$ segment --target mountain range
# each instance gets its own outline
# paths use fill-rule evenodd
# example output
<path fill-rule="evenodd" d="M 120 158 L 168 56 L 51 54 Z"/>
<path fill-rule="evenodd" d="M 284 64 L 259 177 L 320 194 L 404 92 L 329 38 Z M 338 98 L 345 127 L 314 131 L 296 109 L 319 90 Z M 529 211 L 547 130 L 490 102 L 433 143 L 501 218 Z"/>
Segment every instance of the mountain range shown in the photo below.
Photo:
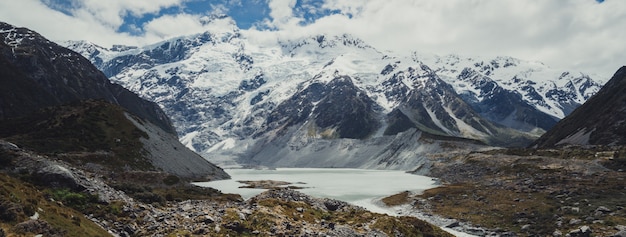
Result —
<path fill-rule="evenodd" d="M 3 189 L 0 198 L 0 236 L 20 234 L 102 236 L 113 234 L 120 236 L 181 233 L 230 235 L 326 233 L 339 236 L 376 231 L 383 235 L 446 235 L 440 229 L 413 218 L 374 215 L 330 199 L 313 199 L 292 190 L 274 190 L 244 201 L 235 196 L 191 185 L 185 181 L 229 178 L 227 173 L 179 143 L 177 133 L 183 136 L 181 140 L 213 161 L 249 166 L 302 167 L 350 167 L 412 170 L 441 180 L 442 186 L 417 195 L 406 192 L 381 199 L 386 204 L 404 203 L 413 213 L 417 208 L 481 226 L 477 229 L 455 220 L 448 227 L 483 235 L 491 230 L 501 235 L 561 235 L 570 228 L 568 236 L 622 236 L 625 231 L 615 227 L 623 222 L 624 139 L 626 67 L 621 67 L 605 85 L 583 73 L 561 72 L 540 64 L 507 57 L 483 59 L 417 54 L 397 55 L 381 52 L 350 35 L 310 37 L 264 45 L 247 38 L 235 28 L 182 37 L 144 47 L 115 46 L 108 49 L 84 42 L 66 43 L 87 56 L 114 80 L 140 93 L 147 100 L 111 81 L 84 57 L 52 42 L 30 30 L 0 23 L 0 140 L 0 180 Z M 525 146 L 541 134 L 527 149 L 490 149 L 494 146 Z M 230 22 L 226 16 L 213 21 Z M 338 228 L 334 223 L 353 223 Z"/>
<path fill-rule="evenodd" d="M 111 82 L 87 60 L 78 54 L 49 41 L 31 30 L 0 23 L 0 90 L 0 230 L 0 236 L 163 236 L 180 234 L 198 236 L 246 236 L 251 235 L 270 236 L 279 235 L 296 236 L 318 234 L 333 236 L 354 236 L 366 233 L 377 236 L 402 235 L 452 236 L 436 226 L 414 217 L 399 218 L 371 212 L 345 202 L 324 198 L 313 198 L 293 190 L 279 189 L 269 191 L 245 201 L 238 194 L 224 194 L 215 189 L 193 185 L 191 181 L 210 181 L 229 178 L 228 174 L 181 144 L 169 120 L 158 106 Z"/>
<path fill-rule="evenodd" d="M 440 142 L 453 142 L 457 148 L 483 144 L 495 146 L 526 146 L 583 103 L 600 89 L 604 81 L 581 72 L 554 69 L 541 63 L 506 57 L 487 58 L 452 55 L 441 56 L 412 52 L 402 53 L 384 52 L 351 35 L 318 35 L 269 43 L 248 38 L 229 17 L 213 17 L 213 24 L 222 26 L 200 34 L 184 36 L 142 47 L 120 46 L 106 48 L 84 41 L 64 42 L 65 46 L 85 56 L 109 78 L 143 97 L 160 105 L 171 118 L 183 143 L 212 161 L 225 165 L 240 163 L 251 165 L 392 168 L 419 165 L 421 156 L 445 146 Z M 398 145 L 399 137 L 413 137 L 411 145 Z M 458 142 L 458 138 L 478 141 L 470 143 Z M 342 154 L 342 159 L 331 159 L 337 154 Z"/>

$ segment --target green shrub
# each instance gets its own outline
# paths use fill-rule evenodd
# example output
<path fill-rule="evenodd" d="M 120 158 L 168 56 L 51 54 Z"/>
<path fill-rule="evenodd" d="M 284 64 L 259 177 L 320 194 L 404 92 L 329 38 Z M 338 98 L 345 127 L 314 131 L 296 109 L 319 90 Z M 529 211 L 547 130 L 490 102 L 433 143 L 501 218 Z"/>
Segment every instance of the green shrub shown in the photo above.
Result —
<path fill-rule="evenodd" d="M 163 183 L 164 183 L 169 186 L 174 185 L 180 182 L 180 178 L 174 175 L 168 175 L 164 180 L 163 178 Z"/>
<path fill-rule="evenodd" d="M 67 189 L 56 189 L 51 191 L 51 194 L 54 199 L 62 202 L 64 205 L 80 210 L 84 209 L 86 205 L 93 203 L 98 203 L 98 197 L 94 195 L 82 193 L 73 192 Z"/>

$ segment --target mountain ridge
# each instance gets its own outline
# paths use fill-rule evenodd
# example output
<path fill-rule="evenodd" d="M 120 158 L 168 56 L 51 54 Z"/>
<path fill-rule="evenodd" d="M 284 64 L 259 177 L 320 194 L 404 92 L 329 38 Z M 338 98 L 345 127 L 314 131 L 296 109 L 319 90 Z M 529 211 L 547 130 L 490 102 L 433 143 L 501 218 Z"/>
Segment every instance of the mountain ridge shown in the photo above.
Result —
<path fill-rule="evenodd" d="M 592 145 L 598 145 L 617 146 L 626 144 L 626 138 L 621 132 L 626 130 L 624 111 L 626 113 L 626 66 L 621 66 L 599 92 L 592 97 L 553 127 L 553 128 L 533 143 L 533 147 L 545 148 L 558 146 L 571 145 L 579 145 L 583 146 Z"/>
<path fill-rule="evenodd" d="M 386 134 L 390 136 L 422 123 L 421 130 L 440 135 L 477 139 L 493 145 L 524 146 L 552 126 L 573 107 L 577 106 L 598 89 L 600 85 L 584 74 L 564 73 L 543 65 L 507 57 L 485 60 L 452 56 L 425 56 L 413 52 L 406 56 L 378 51 L 361 40 L 349 35 L 319 35 L 288 40 L 279 40 L 271 44 L 259 44 L 247 39 L 245 34 L 234 26 L 226 30 L 182 37 L 190 42 L 203 35 L 223 36 L 208 43 L 193 47 L 179 55 L 163 56 L 167 58 L 149 60 L 167 62 L 159 65 L 128 64 L 117 74 L 108 76 L 113 80 L 138 93 L 159 103 L 172 118 L 183 143 L 211 159 L 217 158 L 220 149 L 230 149 L 232 141 L 239 147 L 249 146 L 267 126 L 268 118 L 295 95 L 315 83 L 325 85 L 338 77 L 349 76 L 357 90 L 371 99 L 377 109 L 371 113 L 382 127 L 376 132 L 368 133 L 374 136 L 384 136 L 390 119 L 398 122 Z M 421 70 L 423 64 L 443 83 L 438 85 L 424 84 L 425 88 L 436 90 L 451 87 L 449 95 L 425 103 L 426 96 L 417 96 L 409 103 L 404 100 L 413 82 L 407 81 L 406 76 L 389 86 L 393 76 L 413 70 Z M 172 41 L 181 42 L 178 38 L 120 53 L 104 50 L 101 57 L 91 57 L 92 61 L 113 61 L 117 53 L 121 57 L 144 57 L 156 47 L 170 45 Z M 434 105 L 449 103 L 441 100 L 453 101 L 459 97 L 465 115 L 476 114 L 481 122 L 463 121 L 461 114 L 450 116 L 454 109 Z M 410 116 L 406 115 L 407 106 L 424 103 L 432 107 Z M 88 52 L 83 43 L 72 42 L 69 46 L 79 52 Z M 293 111 L 309 107 L 292 102 Z M 567 84 L 566 80 L 573 83 L 564 91 L 559 86 Z M 392 113 L 401 117 L 393 118 L 387 117 Z M 232 154 L 241 154 L 236 147 Z M 341 116 L 329 114 L 323 117 Z M 373 138 L 368 136 L 357 136 L 361 138 Z M 437 111 L 428 111 L 437 106 Z M 314 123 L 324 123 L 316 119 Z"/>
<path fill-rule="evenodd" d="M 79 54 L 53 43 L 37 33 L 25 28 L 20 28 L 0 22 L 0 37 L 4 39 L 0 44 L 0 51 L 6 61 L 3 65 L 11 64 L 14 69 L 29 73 L 23 75 L 25 80 L 31 80 L 39 86 L 29 87 L 37 92 L 30 93 L 48 95 L 48 101 L 42 104 L 49 105 L 58 105 L 82 99 L 104 99 L 112 103 L 119 104 L 134 113 L 158 125 L 165 130 L 173 133 L 174 129 L 168 118 L 154 102 L 143 101 L 136 95 L 117 84 L 113 84 L 96 68 L 87 60 Z M 43 107 L 35 107 L 27 109 L 21 107 L 26 112 L 32 112 Z M 4 79 L 2 83 L 13 83 Z M 16 117 L 25 113 L 15 113 Z M 7 97 L 5 103 L 9 102 Z M 17 103 L 21 101 L 11 103 Z"/>
<path fill-rule="evenodd" d="M 30 149 L 44 153 L 67 153 L 71 159 L 82 161 L 81 165 L 97 164 L 112 172 L 147 171 L 164 171 L 185 180 L 202 180 L 223 179 L 229 177 L 224 171 L 185 147 L 180 143 L 170 120 L 157 104 L 141 98 L 136 94 L 112 82 L 88 60 L 79 54 L 55 44 L 37 33 L 25 28 L 20 28 L 0 22 L 0 81 L 0 118 L 3 122 L 0 136 Z M 87 154 L 74 156 L 83 152 Z"/>

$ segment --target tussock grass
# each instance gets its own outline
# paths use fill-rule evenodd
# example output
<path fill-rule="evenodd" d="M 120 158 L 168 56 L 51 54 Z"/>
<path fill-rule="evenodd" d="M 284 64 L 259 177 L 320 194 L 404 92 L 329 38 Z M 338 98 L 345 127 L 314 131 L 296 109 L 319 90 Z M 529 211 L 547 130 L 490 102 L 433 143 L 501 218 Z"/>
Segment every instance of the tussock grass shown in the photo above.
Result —
<path fill-rule="evenodd" d="M 410 198 L 410 193 L 409 191 L 405 191 L 403 192 L 386 197 L 381 200 L 385 205 L 390 206 L 396 206 L 406 204 L 410 202 L 409 196 Z"/>
<path fill-rule="evenodd" d="M 143 155 L 143 145 L 139 139 L 148 135 L 135 127 L 133 123 L 126 118 L 123 108 L 103 101 L 95 100 L 87 100 L 68 105 L 47 108 L 21 118 L 5 120 L 0 124 L 0 137 L 14 143 L 23 148 L 50 155 L 77 165 L 92 163 L 98 164 L 111 170 L 154 170 L 153 166 Z"/>
<path fill-rule="evenodd" d="M 0 173 L 0 201 L 3 205 L 12 207 L 10 213 L 15 214 L 7 216 L 8 212 L 3 212 L 3 218 L 0 218 L 0 226 L 8 236 L 19 236 L 39 234 L 41 233 L 16 233 L 13 227 L 17 224 L 27 220 L 37 212 L 39 216 L 39 219 L 45 221 L 52 227 L 52 231 L 70 237 L 74 236 L 78 237 L 87 236 L 111 236 L 108 232 L 84 217 L 84 215 L 70 207 L 60 200 L 53 201 L 46 195 L 47 191 L 41 190 L 34 186 L 12 177 L 4 173 Z M 65 192 L 63 196 L 72 199 L 76 195 Z"/>

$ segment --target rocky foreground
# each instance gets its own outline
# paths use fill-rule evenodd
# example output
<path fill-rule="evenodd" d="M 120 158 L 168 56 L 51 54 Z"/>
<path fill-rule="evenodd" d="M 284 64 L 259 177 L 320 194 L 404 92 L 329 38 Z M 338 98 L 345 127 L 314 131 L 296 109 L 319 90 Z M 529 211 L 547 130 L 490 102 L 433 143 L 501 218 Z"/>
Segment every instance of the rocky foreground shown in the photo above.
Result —
<path fill-rule="evenodd" d="M 146 188 L 145 175 L 115 174 L 124 177 L 114 179 L 101 174 L 85 171 L 53 157 L 23 150 L 10 143 L 0 142 L 0 161 L 2 165 L 0 199 L 0 236 L 41 234 L 47 236 L 240 236 L 452 236 L 439 228 L 413 217 L 394 217 L 369 212 L 362 208 L 337 200 L 314 198 L 290 189 L 269 190 L 246 201 L 237 196 L 221 194 L 214 190 L 192 186 L 183 183 L 171 184 L 166 175 L 163 181 L 152 181 L 157 184 Z M 137 179 L 132 184 L 129 179 Z M 120 180 L 128 181 L 121 185 Z"/>
<path fill-rule="evenodd" d="M 514 149 L 477 152 L 446 158 L 439 157 L 430 170 L 429 176 L 438 177 L 443 182 L 441 187 L 429 190 L 420 195 L 400 194 L 382 200 L 391 205 L 407 204 L 416 210 L 455 220 L 449 223 L 449 227 L 461 230 L 467 224 L 484 229 L 476 234 L 483 235 L 522 236 L 626 236 L 626 171 L 626 161 L 620 148 L 598 147 L 587 148 L 573 147 L 547 150 L 525 149 Z"/>

